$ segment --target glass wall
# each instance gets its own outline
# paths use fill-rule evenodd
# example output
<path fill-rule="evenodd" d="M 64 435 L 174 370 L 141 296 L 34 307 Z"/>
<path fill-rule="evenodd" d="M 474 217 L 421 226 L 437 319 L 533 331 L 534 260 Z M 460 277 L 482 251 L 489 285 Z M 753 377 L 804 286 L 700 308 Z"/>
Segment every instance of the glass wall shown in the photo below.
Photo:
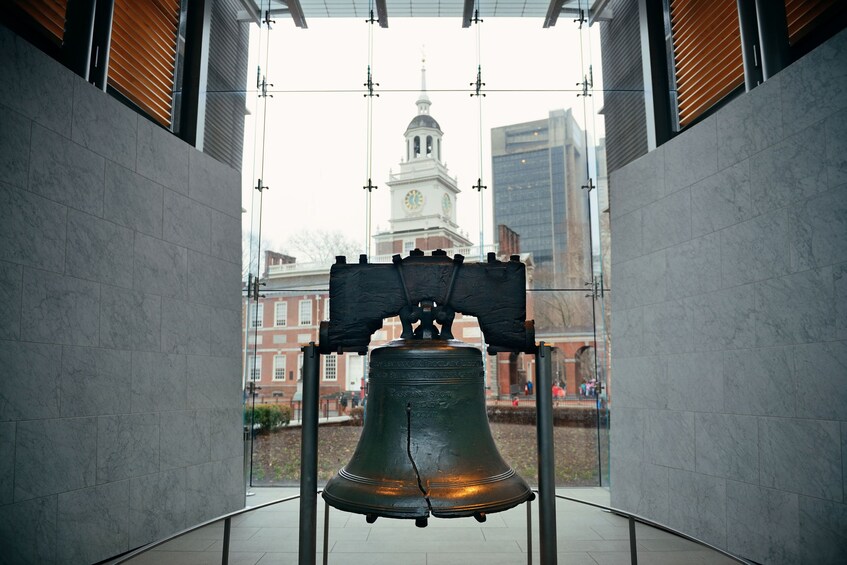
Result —
<path fill-rule="evenodd" d="M 608 206 L 599 27 L 562 17 L 554 28 L 542 29 L 542 20 L 486 18 L 464 30 L 459 19 L 393 18 L 386 29 L 359 19 L 310 19 L 308 30 L 296 29 L 289 20 L 251 25 L 243 175 L 245 421 L 250 485 L 286 485 L 298 482 L 303 344 L 319 340 L 319 323 L 329 317 L 328 270 L 338 254 L 354 263 L 362 253 L 373 263 L 390 263 L 392 255 L 441 248 L 475 262 L 494 251 L 502 261 L 517 253 L 526 265 L 528 318 L 535 320 L 536 339 L 554 347 L 556 483 L 563 486 L 608 486 L 608 436 L 613 385 L 609 362 Z M 501 353 L 485 357 L 486 400 L 492 434 L 504 459 L 532 484 L 536 484 L 534 355 Z M 348 461 L 357 444 L 367 401 L 368 357 L 347 353 L 323 358 L 320 365 L 319 481 L 324 483 Z M 453 330 L 458 339 L 485 347 L 476 318 L 458 315 Z M 400 321 L 391 318 L 371 337 L 371 349 L 400 337 Z M 426 141 L 431 151 L 415 151 L 415 136 Z M 431 129 L 417 133 L 422 113 Z"/>

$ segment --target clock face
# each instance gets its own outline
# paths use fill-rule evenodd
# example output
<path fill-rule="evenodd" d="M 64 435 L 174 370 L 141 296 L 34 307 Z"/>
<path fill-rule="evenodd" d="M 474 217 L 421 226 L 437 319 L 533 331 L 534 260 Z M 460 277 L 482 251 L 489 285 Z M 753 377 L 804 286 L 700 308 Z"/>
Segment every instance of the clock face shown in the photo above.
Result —
<path fill-rule="evenodd" d="M 413 189 L 406 194 L 404 198 L 404 204 L 407 209 L 411 210 L 415 210 L 420 209 L 423 204 L 424 199 L 423 195 L 419 190 Z"/>
<path fill-rule="evenodd" d="M 449 216 L 452 209 L 452 200 L 448 194 L 444 194 L 442 197 L 442 210 L 445 215 Z"/>

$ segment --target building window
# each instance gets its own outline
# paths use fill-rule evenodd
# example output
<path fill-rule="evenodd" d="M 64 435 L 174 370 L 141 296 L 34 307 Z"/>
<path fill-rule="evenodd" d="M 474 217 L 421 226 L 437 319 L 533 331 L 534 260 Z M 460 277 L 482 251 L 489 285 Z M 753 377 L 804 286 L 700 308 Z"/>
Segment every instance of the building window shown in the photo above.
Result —
<path fill-rule="evenodd" d="M 301 381 L 303 377 L 303 370 L 304 356 L 301 352 L 298 356 L 298 381 Z"/>
<path fill-rule="evenodd" d="M 277 327 L 285 327 L 287 324 L 287 302 L 283 301 L 275 303 L 274 326 Z"/>
<path fill-rule="evenodd" d="M 325 321 L 330 319 L 330 301 L 329 297 L 326 297 L 324 303 L 324 313 L 323 320 L 326 320 Z"/>
<path fill-rule="evenodd" d="M 263 326 L 262 320 L 263 320 L 263 303 L 258 303 L 254 305 L 248 305 L 250 320 L 250 327 L 259 328 Z"/>
<path fill-rule="evenodd" d="M 274 366 L 273 381 L 284 381 L 286 376 L 286 355 L 274 355 Z"/>
<path fill-rule="evenodd" d="M 337 356 L 334 354 L 331 354 L 323 356 L 324 364 L 323 381 L 337 381 Z"/>
<path fill-rule="evenodd" d="M 248 356 L 248 372 L 250 380 L 256 382 L 261 380 L 261 357 L 253 356 Z"/>
<path fill-rule="evenodd" d="M 312 325 L 312 300 L 300 300 L 299 305 L 299 325 L 304 326 Z"/>
<path fill-rule="evenodd" d="M 403 242 L 403 249 L 404 253 L 407 253 L 412 250 L 415 249 L 415 241 L 413 240 L 407 240 Z"/>

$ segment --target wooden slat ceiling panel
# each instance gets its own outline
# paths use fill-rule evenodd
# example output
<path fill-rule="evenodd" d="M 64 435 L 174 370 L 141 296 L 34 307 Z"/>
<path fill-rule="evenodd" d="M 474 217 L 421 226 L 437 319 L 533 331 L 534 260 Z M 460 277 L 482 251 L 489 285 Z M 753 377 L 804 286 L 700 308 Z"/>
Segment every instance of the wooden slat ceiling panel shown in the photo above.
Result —
<path fill-rule="evenodd" d="M 785 4 L 789 37 L 789 43 L 793 45 L 810 31 L 818 21 L 818 18 L 831 7 L 836 4 L 836 0 L 785 0 Z"/>
<path fill-rule="evenodd" d="M 718 101 L 744 82 L 743 66 L 736 0 L 670 0 L 671 24 L 680 127 L 685 127 Z"/>
<path fill-rule="evenodd" d="M 59 44 L 63 42 L 64 37 L 65 23 L 67 8 L 67 0 L 16 0 L 15 3 L 18 7 L 28 14 L 40 25 L 48 32 L 49 36 Z"/>
<path fill-rule="evenodd" d="M 109 84 L 119 92 L 137 104 L 161 124 L 169 128 L 171 117 L 180 5 L 179 0 L 115 0 L 115 4 L 109 64 Z"/>

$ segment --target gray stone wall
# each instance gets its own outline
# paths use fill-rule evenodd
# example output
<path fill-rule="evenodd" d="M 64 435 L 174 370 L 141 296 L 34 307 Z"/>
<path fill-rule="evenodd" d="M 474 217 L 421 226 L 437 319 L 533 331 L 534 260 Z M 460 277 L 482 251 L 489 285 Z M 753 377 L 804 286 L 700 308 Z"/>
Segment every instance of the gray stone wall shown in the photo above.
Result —
<path fill-rule="evenodd" d="M 243 506 L 240 372 L 240 180 L 238 172 L 211 159 L 87 83 L 0 26 L 0 543 L 1 561 L 19 563 L 93 563 Z"/>
<path fill-rule="evenodd" d="M 847 173 L 847 32 L 842 32 L 826 44 L 660 148 L 615 172 L 611 178 L 613 305 L 612 313 L 614 406 L 611 441 L 612 505 L 654 519 L 760 563 L 842 563 L 847 551 Z"/>

